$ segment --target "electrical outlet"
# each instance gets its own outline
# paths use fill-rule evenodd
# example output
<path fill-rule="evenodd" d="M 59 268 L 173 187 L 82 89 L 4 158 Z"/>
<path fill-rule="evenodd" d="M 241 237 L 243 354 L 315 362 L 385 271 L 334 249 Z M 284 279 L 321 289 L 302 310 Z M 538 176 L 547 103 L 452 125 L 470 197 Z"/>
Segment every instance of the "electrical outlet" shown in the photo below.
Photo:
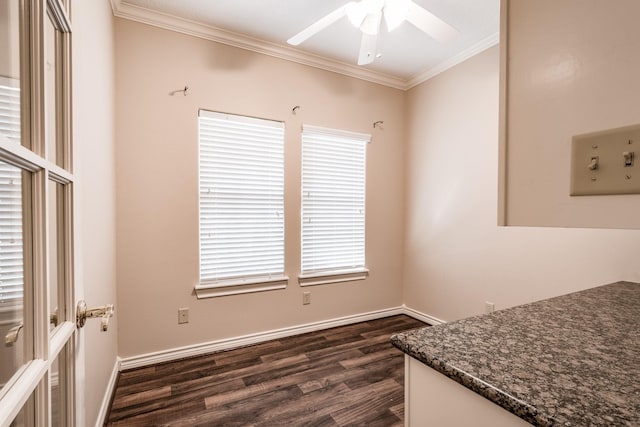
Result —
<path fill-rule="evenodd" d="M 189 308 L 179 308 L 178 311 L 178 324 L 184 324 L 189 322 Z"/>
<path fill-rule="evenodd" d="M 485 311 L 487 314 L 492 313 L 495 311 L 495 304 L 492 302 L 486 301 L 485 304 Z"/>
<path fill-rule="evenodd" d="M 311 293 L 309 292 L 303 292 L 303 305 L 309 305 L 311 302 Z"/>

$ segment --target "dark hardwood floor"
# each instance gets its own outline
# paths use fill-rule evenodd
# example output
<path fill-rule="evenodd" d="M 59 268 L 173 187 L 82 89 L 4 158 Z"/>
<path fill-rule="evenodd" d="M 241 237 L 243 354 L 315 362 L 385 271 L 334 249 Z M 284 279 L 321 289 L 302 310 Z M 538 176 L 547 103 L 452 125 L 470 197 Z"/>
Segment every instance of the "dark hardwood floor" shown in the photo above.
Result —
<path fill-rule="evenodd" d="M 390 334 L 427 325 L 408 316 L 400 315 L 271 341 L 248 347 L 122 372 L 119 377 L 107 424 L 113 426 L 344 426 L 402 426 L 404 413 L 404 374 L 403 353 L 392 346 L 389 340 Z"/>

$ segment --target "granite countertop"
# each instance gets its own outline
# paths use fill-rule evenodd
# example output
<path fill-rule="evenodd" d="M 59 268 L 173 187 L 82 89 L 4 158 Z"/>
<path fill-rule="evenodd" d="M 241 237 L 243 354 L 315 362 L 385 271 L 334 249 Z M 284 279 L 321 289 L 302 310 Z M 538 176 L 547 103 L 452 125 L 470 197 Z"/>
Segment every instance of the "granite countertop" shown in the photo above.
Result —
<path fill-rule="evenodd" d="M 640 283 L 618 282 L 612 284 L 444 324 L 392 335 L 392 343 L 404 352 L 531 423 L 540 426 L 640 426 Z"/>

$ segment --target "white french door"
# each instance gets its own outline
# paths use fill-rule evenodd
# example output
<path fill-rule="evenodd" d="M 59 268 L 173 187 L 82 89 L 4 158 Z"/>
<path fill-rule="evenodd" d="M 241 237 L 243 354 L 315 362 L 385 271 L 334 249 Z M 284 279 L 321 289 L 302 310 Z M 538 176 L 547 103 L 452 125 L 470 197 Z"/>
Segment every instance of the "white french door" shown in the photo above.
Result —
<path fill-rule="evenodd" d="M 0 0 L 0 338 L 3 342 L 0 346 L 0 426 L 75 426 L 75 363 L 77 355 L 74 343 L 76 334 L 73 241 L 74 228 L 73 217 L 74 185 L 71 132 L 71 24 L 68 0 Z"/>

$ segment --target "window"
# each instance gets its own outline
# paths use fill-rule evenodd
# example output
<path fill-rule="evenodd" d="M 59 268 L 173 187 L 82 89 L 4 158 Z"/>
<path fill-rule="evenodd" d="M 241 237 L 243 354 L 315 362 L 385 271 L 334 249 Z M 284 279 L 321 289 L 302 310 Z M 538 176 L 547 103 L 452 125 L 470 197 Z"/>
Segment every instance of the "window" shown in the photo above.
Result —
<path fill-rule="evenodd" d="M 199 298 L 285 288 L 287 281 L 284 272 L 284 124 L 279 122 L 200 110 L 199 116 L 200 272 L 200 283 L 195 287 Z"/>
<path fill-rule="evenodd" d="M 365 190 L 366 146 L 370 139 L 369 135 L 309 126 L 304 126 L 302 138 L 302 271 L 300 278 L 301 285 L 310 285 L 364 279 L 367 273 L 365 266 Z"/>
<path fill-rule="evenodd" d="M 22 211 L 21 170 L 0 160 L 0 304 L 5 303 L 21 305 L 23 294 L 23 270 L 22 225 Z"/>
<path fill-rule="evenodd" d="M 21 170 L 4 162 L 0 162 L 0 311 L 3 304 L 16 305 L 22 305 L 23 289 L 22 211 Z M 0 140 L 9 141 L 20 144 L 20 94 L 19 81 L 12 79 L 0 77 Z"/>

